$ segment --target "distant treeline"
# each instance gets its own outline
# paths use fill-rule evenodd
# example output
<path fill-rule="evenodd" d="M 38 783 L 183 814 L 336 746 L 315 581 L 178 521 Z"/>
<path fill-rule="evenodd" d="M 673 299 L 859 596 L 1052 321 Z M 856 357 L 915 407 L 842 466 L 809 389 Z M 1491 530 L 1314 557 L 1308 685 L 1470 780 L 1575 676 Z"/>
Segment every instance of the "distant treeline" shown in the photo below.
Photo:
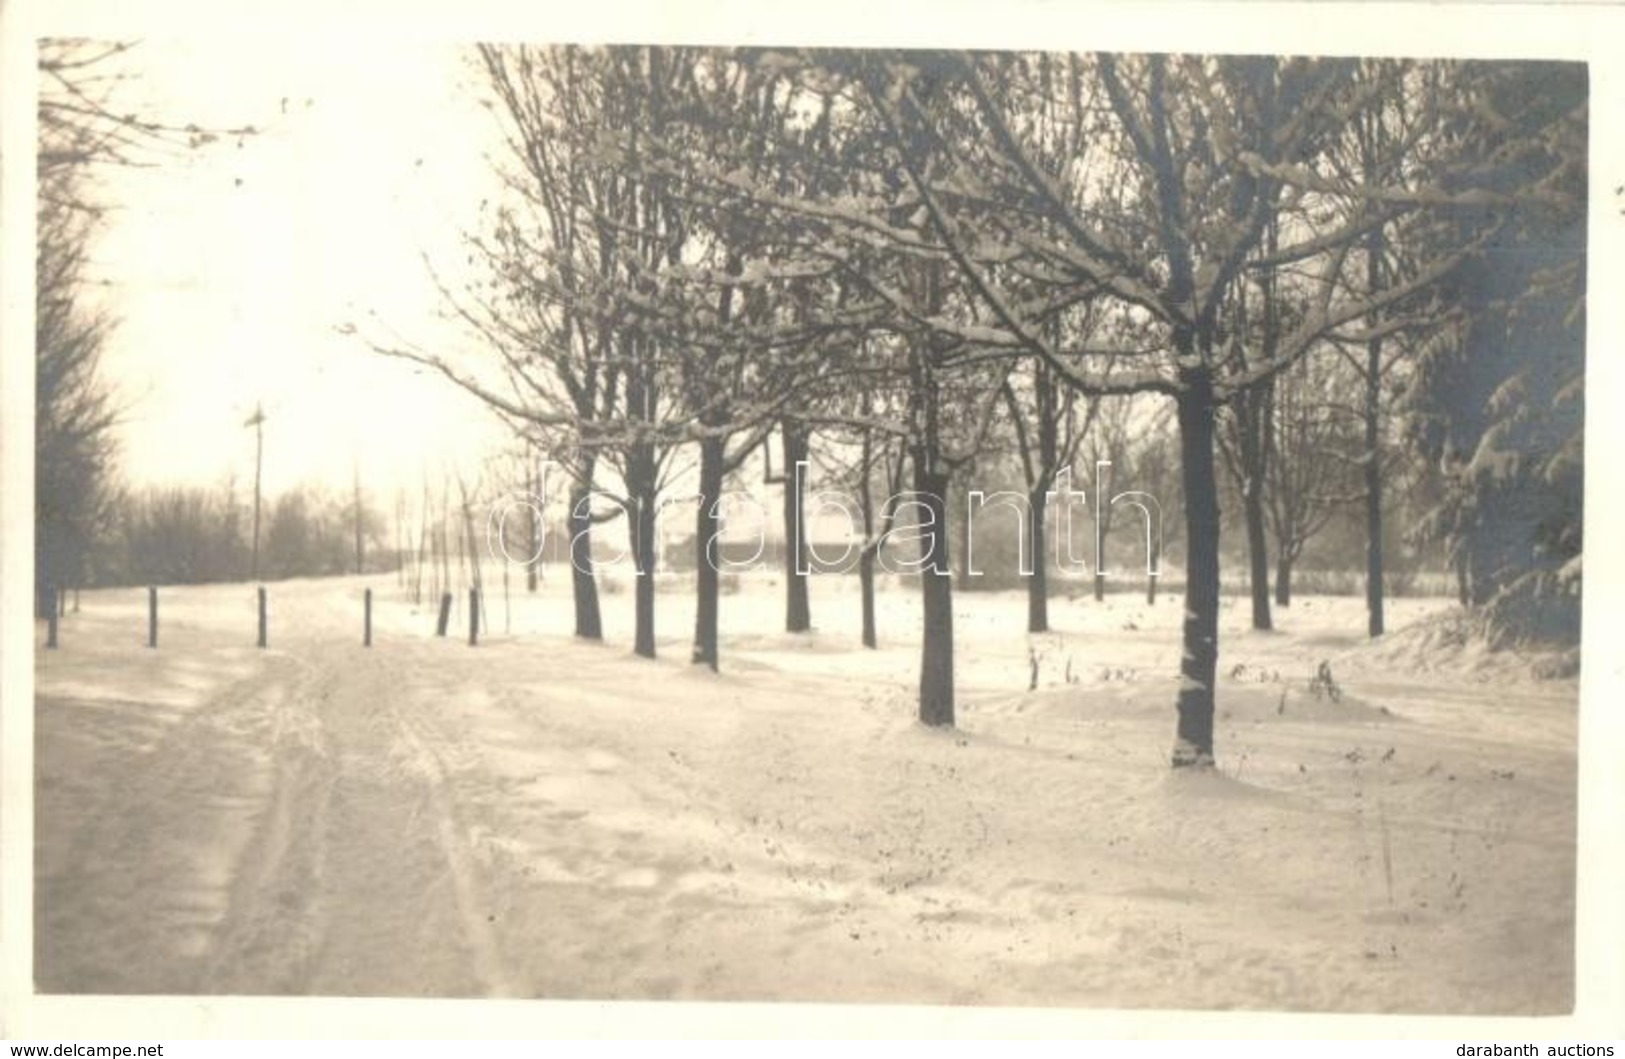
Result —
<path fill-rule="evenodd" d="M 88 559 L 88 585 L 181 584 L 244 580 L 255 575 L 253 499 L 228 488 L 169 486 L 126 491 L 113 506 L 110 517 Z M 262 500 L 257 575 L 262 579 L 325 576 L 394 568 L 398 562 L 394 551 L 383 546 L 385 520 L 363 499 L 310 488 L 298 488 Z"/>

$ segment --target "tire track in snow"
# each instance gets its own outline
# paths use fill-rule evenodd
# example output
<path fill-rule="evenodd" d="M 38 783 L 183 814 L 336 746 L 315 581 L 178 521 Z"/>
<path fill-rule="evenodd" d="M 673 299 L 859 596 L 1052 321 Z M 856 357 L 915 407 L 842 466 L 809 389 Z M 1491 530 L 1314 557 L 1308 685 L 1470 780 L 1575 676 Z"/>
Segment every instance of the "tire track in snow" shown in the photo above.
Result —
<path fill-rule="evenodd" d="M 438 841 L 451 876 L 458 915 L 471 948 L 475 974 L 483 985 L 485 996 L 496 998 L 516 997 L 524 994 L 516 989 L 505 967 L 500 948 L 490 920 L 479 911 L 488 903 L 480 900 L 481 889 L 470 847 L 453 811 L 452 791 L 441 757 L 423 737 L 429 734 L 420 720 L 408 718 L 392 706 L 390 712 L 406 747 L 419 764 L 426 779 L 429 801 L 435 820 Z"/>
<path fill-rule="evenodd" d="M 258 752 L 268 733 L 267 719 L 288 678 L 289 659 L 276 654 L 250 677 L 222 686 L 207 703 L 179 717 L 149 751 L 106 761 L 99 795 L 62 809 L 71 815 L 41 818 L 42 833 L 64 845 L 51 859 L 62 867 L 48 875 L 44 856 L 37 861 L 36 974 L 42 988 L 76 992 L 203 992 L 215 990 L 215 954 L 232 924 L 237 870 L 251 848 L 272 789 L 272 763 Z"/>
<path fill-rule="evenodd" d="M 416 716 L 414 669 L 434 662 L 423 650 L 379 648 L 359 658 L 348 648 L 311 646 L 308 656 L 321 678 L 309 694 L 332 742 L 332 804 L 325 835 L 328 869 L 320 881 L 319 913 L 326 930 L 309 982 L 316 991 L 367 995 L 518 996 L 488 916 L 479 870 L 458 817 L 455 794 L 443 755 L 436 748 L 444 739 L 426 717 Z"/>
<path fill-rule="evenodd" d="M 327 817 L 333 772 L 322 729 L 311 708 L 312 674 L 306 669 L 292 686 L 278 686 L 270 705 L 275 784 L 256 833 L 240 860 L 223 931 L 215 948 L 207 985 L 211 991 L 230 993 L 295 993 L 303 991 L 323 933 L 316 897 L 325 866 Z"/>

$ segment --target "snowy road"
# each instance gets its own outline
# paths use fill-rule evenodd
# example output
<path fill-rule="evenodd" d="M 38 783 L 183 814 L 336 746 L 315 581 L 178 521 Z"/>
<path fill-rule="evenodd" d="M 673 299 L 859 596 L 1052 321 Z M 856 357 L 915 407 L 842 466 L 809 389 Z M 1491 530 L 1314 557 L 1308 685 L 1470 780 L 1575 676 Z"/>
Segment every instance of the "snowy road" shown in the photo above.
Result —
<path fill-rule="evenodd" d="M 1339 656 L 1349 693 L 1336 708 L 1269 674 L 1324 652 L 1329 636 L 1231 637 L 1226 662 L 1249 661 L 1221 695 L 1221 776 L 1169 777 L 1163 764 L 1169 725 L 1167 639 L 1124 630 L 1148 617 L 1079 607 L 1079 621 L 1107 621 L 1049 641 L 1044 688 L 1024 692 L 1026 644 L 990 597 L 962 599 L 961 731 L 931 732 L 912 724 L 907 689 L 916 657 L 905 641 L 831 674 L 848 645 L 834 632 L 798 639 L 767 634 L 774 598 L 729 597 L 723 675 L 683 665 L 679 635 L 657 663 L 550 634 L 500 637 L 479 647 L 428 638 L 403 604 L 381 607 L 378 646 L 363 651 L 347 626 L 353 582 L 286 599 L 270 651 L 254 651 L 225 620 L 227 590 L 198 590 L 175 606 L 160 651 L 139 646 L 139 600 L 110 592 L 65 624 L 65 650 L 38 654 L 36 973 L 44 991 L 806 1000 L 1487 1012 L 1564 1010 L 1572 989 L 1574 766 L 1573 682 L 1464 685 L 1460 673 L 1406 675 Z M 1342 626 L 1350 616 L 1329 605 L 1291 618 Z M 1084 677 L 1065 684 L 1062 653 Z"/>

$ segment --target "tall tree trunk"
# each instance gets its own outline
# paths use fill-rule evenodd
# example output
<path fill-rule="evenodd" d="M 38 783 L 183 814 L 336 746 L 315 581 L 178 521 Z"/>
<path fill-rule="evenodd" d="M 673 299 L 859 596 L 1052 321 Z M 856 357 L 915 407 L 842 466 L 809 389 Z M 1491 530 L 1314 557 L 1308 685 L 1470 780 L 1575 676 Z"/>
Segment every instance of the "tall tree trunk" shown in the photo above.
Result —
<path fill-rule="evenodd" d="M 1248 472 L 1243 492 L 1243 501 L 1250 570 L 1250 586 L 1252 610 L 1252 629 L 1266 631 L 1272 629 L 1268 575 L 1267 543 L 1261 478 L 1258 472 L 1263 469 L 1259 467 Z"/>
<path fill-rule="evenodd" d="M 571 536 L 570 555 L 575 627 L 575 637 L 592 640 L 602 640 L 601 614 L 592 551 L 592 522 L 590 510 L 579 510 L 590 504 L 585 487 L 578 487 L 572 494 L 572 506 L 569 519 Z"/>
<path fill-rule="evenodd" d="M 693 664 L 708 666 L 713 672 L 719 669 L 719 534 L 721 523 L 716 507 L 723 489 L 725 448 L 725 439 L 708 437 L 700 442 L 699 492 L 694 541 L 696 572 L 696 619 L 692 657 Z"/>
<path fill-rule="evenodd" d="M 1048 484 L 1046 480 L 1037 484 L 1029 493 L 1030 519 L 1028 530 L 1028 546 L 1033 570 L 1027 577 L 1028 611 L 1028 633 L 1043 633 L 1049 631 L 1047 604 L 1048 595 L 1045 518 L 1047 510 Z"/>
<path fill-rule="evenodd" d="M 951 479 L 942 464 L 939 413 L 939 388 L 935 373 L 941 352 L 934 338 L 914 338 L 910 344 L 910 385 L 916 431 L 911 462 L 917 501 L 924 504 L 930 520 L 930 533 L 923 537 L 921 582 L 923 621 L 919 713 L 922 724 L 952 727 L 955 717 L 953 658 L 952 585 L 946 494 Z M 941 277 L 936 264 L 925 268 L 925 303 L 934 309 L 942 304 Z"/>
<path fill-rule="evenodd" d="M 1382 548 L 1382 482 L 1379 450 L 1380 340 L 1374 340 L 1369 344 L 1366 387 L 1364 469 L 1367 572 L 1366 578 L 1369 637 L 1380 637 L 1384 632 L 1383 555 Z"/>
<path fill-rule="evenodd" d="M 1368 340 L 1365 371 L 1364 452 L 1365 509 L 1367 542 L 1367 585 L 1368 633 L 1374 639 L 1384 633 L 1381 466 L 1379 450 L 1382 359 L 1382 342 L 1380 336 Z M 1384 245 L 1383 229 L 1379 226 L 1369 233 L 1366 243 L 1366 276 L 1368 296 L 1376 296 L 1382 285 L 1381 264 Z M 1374 179 L 1376 175 L 1375 147 L 1368 138 L 1363 159 L 1367 176 Z M 1378 321 L 1373 317 L 1366 321 L 1374 326 Z"/>
<path fill-rule="evenodd" d="M 569 515 L 571 575 L 576 637 L 597 641 L 602 639 L 602 624 L 592 545 L 592 517 L 590 496 L 595 468 L 595 458 L 589 455 L 578 456 L 575 484 L 571 494 Z"/>
<path fill-rule="evenodd" d="M 1214 462 L 1214 413 L 1212 380 L 1206 369 L 1184 372 L 1185 388 L 1178 399 L 1182 473 L 1186 504 L 1186 563 L 1185 610 L 1182 633 L 1181 685 L 1177 698 L 1178 719 L 1172 761 L 1173 767 L 1212 766 L 1214 759 L 1214 726 L 1220 562 L 1219 557 L 1220 520 Z"/>
<path fill-rule="evenodd" d="M 1273 383 L 1252 387 L 1243 396 L 1239 410 L 1243 412 L 1241 446 L 1244 480 L 1243 501 L 1250 567 L 1249 574 L 1252 608 L 1252 628 L 1264 632 L 1273 628 L 1270 605 L 1264 495 L 1274 432 L 1274 401 Z M 1263 352 L 1266 363 L 1275 362 L 1279 346 L 1279 319 L 1274 278 L 1273 271 L 1266 276 L 1263 293 Z M 1273 254 L 1277 248 L 1278 226 L 1272 221 L 1266 229 L 1266 253 Z"/>
<path fill-rule="evenodd" d="M 655 526 L 656 498 L 650 489 L 635 492 L 630 521 L 631 542 L 636 569 L 635 584 L 635 618 L 634 651 L 637 655 L 651 659 L 656 657 L 655 629 Z"/>
<path fill-rule="evenodd" d="M 874 461 L 872 432 L 865 430 L 861 455 L 859 483 L 859 498 L 862 521 L 863 543 L 859 558 L 859 574 L 862 621 L 862 642 L 864 647 L 874 650 L 877 646 L 877 636 L 875 606 L 875 566 L 876 560 L 874 499 L 869 477 Z"/>
<path fill-rule="evenodd" d="M 953 496 L 948 509 L 961 516 L 962 530 L 958 538 L 958 555 L 956 576 L 959 584 L 963 590 L 969 590 L 974 543 L 973 534 L 973 520 L 969 514 L 963 493 Z M 967 474 L 974 474 L 974 468 L 966 468 Z M 945 493 L 945 499 L 951 498 Z"/>
<path fill-rule="evenodd" d="M 638 656 L 656 658 L 655 621 L 656 531 L 658 492 L 656 456 L 651 442 L 637 442 L 630 447 L 624 476 L 631 505 L 628 512 L 630 544 L 635 568 L 635 616 L 634 651 Z"/>
<path fill-rule="evenodd" d="M 1277 565 L 1275 589 L 1275 600 L 1277 607 L 1289 607 L 1291 602 L 1291 576 L 1293 561 L 1289 554 L 1283 549 L 1277 558 Z"/>
<path fill-rule="evenodd" d="M 784 472 L 784 502 L 786 601 L 786 631 L 794 633 L 810 631 L 811 625 L 807 577 L 803 572 L 806 562 L 806 532 L 804 520 L 804 499 L 801 476 L 797 472 L 797 465 L 808 459 L 810 445 L 807 427 L 787 418 L 782 425 Z"/>
<path fill-rule="evenodd" d="M 1048 632 L 1048 580 L 1046 519 L 1049 491 L 1053 484 L 1059 461 L 1059 422 L 1063 409 L 1050 369 L 1040 361 L 1034 375 L 1034 393 L 1037 412 L 1037 462 L 1028 466 L 1037 472 L 1029 483 L 1029 543 L 1032 572 L 1028 579 L 1028 628 L 1030 633 Z M 1059 342 L 1059 321 L 1052 325 L 1054 332 L 1052 338 Z M 1068 407 L 1072 399 L 1070 392 L 1067 397 Z"/>
<path fill-rule="evenodd" d="M 51 576 L 45 527 L 39 527 L 36 534 L 36 550 L 34 597 L 35 601 L 35 616 L 39 619 L 49 619 L 54 609 L 54 603 L 50 593 L 51 583 Z"/>
<path fill-rule="evenodd" d="M 875 549 L 866 546 L 860 554 L 859 571 L 862 620 L 862 643 L 865 648 L 873 649 L 877 648 L 876 604 L 875 595 Z"/>
<path fill-rule="evenodd" d="M 920 722 L 930 726 L 952 726 L 955 720 L 954 701 L 952 589 L 949 537 L 945 496 L 950 477 L 932 470 L 937 462 L 937 453 L 923 445 L 915 452 L 914 476 L 917 499 L 927 506 L 932 518 L 931 532 L 922 541 L 925 563 L 921 573 L 923 616 L 922 662 L 919 701 Z"/>

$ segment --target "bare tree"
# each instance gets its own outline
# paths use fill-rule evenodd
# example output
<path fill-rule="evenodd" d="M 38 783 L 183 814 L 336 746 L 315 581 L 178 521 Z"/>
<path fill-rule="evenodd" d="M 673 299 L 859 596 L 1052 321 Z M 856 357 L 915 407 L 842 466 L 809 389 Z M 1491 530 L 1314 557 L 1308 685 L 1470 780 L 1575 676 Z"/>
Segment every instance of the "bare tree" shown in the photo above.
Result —
<path fill-rule="evenodd" d="M 1031 567 L 1026 576 L 1028 600 L 1028 633 L 1040 633 L 1049 631 L 1048 602 L 1049 551 L 1046 530 L 1050 494 L 1062 469 L 1071 466 L 1083 439 L 1091 433 L 1099 407 L 1098 399 L 1086 397 L 1083 418 L 1079 419 L 1076 399 L 1049 365 L 1040 360 L 1025 365 L 1026 371 L 1016 371 L 1004 386 L 1004 397 L 1015 437 L 1027 495 L 1027 550 Z M 1024 404 L 1017 392 L 1026 389 L 1028 404 Z"/>
<path fill-rule="evenodd" d="M 108 514 L 115 452 L 112 432 L 119 410 L 100 372 L 100 360 L 109 320 L 82 300 L 88 222 L 78 212 L 42 197 L 36 263 L 36 401 L 35 434 L 36 485 L 35 506 L 36 552 L 35 577 L 36 601 L 43 617 L 53 590 L 81 582 L 86 575 L 90 549 Z"/>
<path fill-rule="evenodd" d="M 1215 411 L 1236 393 L 1266 384 L 1330 333 L 1350 327 L 1439 280 L 1466 257 L 1467 247 L 1446 247 L 1406 282 L 1354 298 L 1338 280 L 1344 264 L 1376 220 L 1371 214 L 1308 228 L 1270 254 L 1263 253 L 1265 232 L 1282 211 L 1328 192 L 1327 156 L 1346 123 L 1367 103 L 1346 63 L 1302 60 L 1143 57 L 913 56 L 890 54 L 862 64 L 869 99 L 891 129 L 897 158 L 949 254 L 992 318 L 987 343 L 1044 360 L 1080 392 L 1102 395 L 1155 391 L 1174 399 L 1181 437 L 1186 539 L 1186 616 L 1173 764 L 1182 766 L 1212 763 L 1219 571 L 1218 498 L 1214 473 Z M 1312 292 L 1303 320 L 1277 343 L 1272 355 L 1238 363 L 1230 292 L 1244 270 L 1319 263 L 1303 281 Z M 1102 290 L 1143 325 L 1144 342 L 1103 349 L 1052 341 L 1043 321 Z M 1382 217 L 1438 196 L 1370 180 L 1355 192 Z M 941 79 L 925 72 L 947 66 L 964 103 L 954 108 L 924 106 L 919 87 Z M 1084 145 L 1059 172 L 1034 162 L 1058 138 Z"/>
<path fill-rule="evenodd" d="M 173 158 L 225 136 L 245 137 L 252 128 L 213 131 L 165 124 L 133 112 L 127 87 L 136 77 L 128 59 L 131 43 L 49 38 L 37 42 L 38 104 L 36 294 L 36 540 L 35 591 L 42 608 L 47 590 L 82 581 L 96 537 L 107 526 L 115 453 L 112 431 L 119 411 L 100 372 L 100 352 L 114 320 L 84 296 L 96 279 L 90 272 L 88 249 L 107 204 L 98 180 L 106 171 Z"/>
<path fill-rule="evenodd" d="M 1359 495 L 1349 480 L 1350 465 L 1343 454 L 1359 444 L 1351 435 L 1350 422 L 1337 406 L 1336 360 L 1312 356 L 1278 376 L 1272 388 L 1270 456 L 1266 469 L 1265 507 L 1276 550 L 1274 601 L 1278 607 L 1290 607 L 1293 570 L 1308 543 L 1330 520 L 1341 504 Z"/>

